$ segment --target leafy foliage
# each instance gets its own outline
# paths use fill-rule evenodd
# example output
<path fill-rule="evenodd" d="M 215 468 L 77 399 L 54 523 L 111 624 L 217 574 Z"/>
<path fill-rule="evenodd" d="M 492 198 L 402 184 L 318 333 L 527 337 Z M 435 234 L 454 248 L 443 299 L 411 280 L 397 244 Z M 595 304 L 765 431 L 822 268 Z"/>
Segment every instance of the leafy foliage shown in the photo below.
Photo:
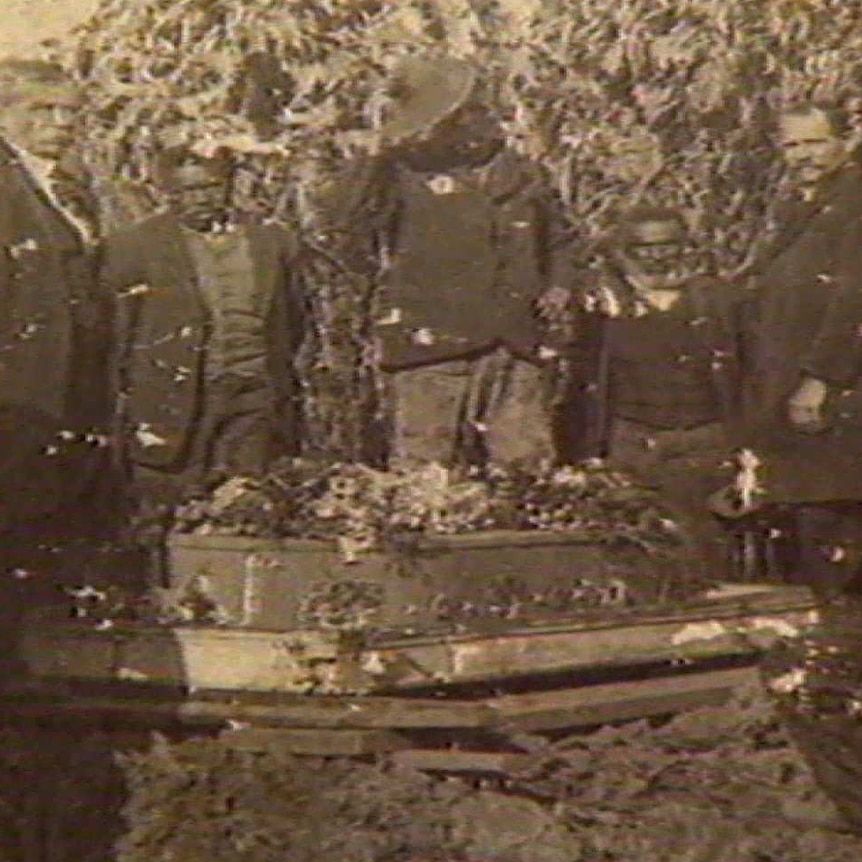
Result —
<path fill-rule="evenodd" d="M 851 108 L 862 64 L 859 0 L 731 2 L 626 0 L 611 5 L 595 0 L 539 0 L 530 4 L 497 4 L 482 0 L 391 4 L 373 0 L 304 0 L 286 5 L 273 0 L 149 0 L 135 4 L 107 0 L 81 35 L 75 59 L 91 91 L 92 108 L 86 117 L 88 145 L 106 175 L 149 181 L 147 160 L 165 126 L 180 126 L 202 147 L 222 142 L 251 155 L 272 147 L 290 180 L 286 188 L 273 173 L 249 191 L 247 206 L 261 205 L 282 217 L 294 204 L 303 223 L 313 219 L 309 205 L 320 181 L 341 158 L 374 145 L 373 128 L 384 112 L 386 74 L 402 54 L 439 46 L 474 57 L 488 74 L 488 95 L 507 124 L 511 144 L 546 162 L 571 210 L 573 223 L 590 235 L 610 206 L 651 186 L 656 193 L 691 205 L 700 236 L 729 264 L 739 257 L 775 185 L 769 141 L 769 109 L 809 95 Z"/>
<path fill-rule="evenodd" d="M 212 534 L 337 539 L 349 560 L 363 550 L 379 549 L 400 541 L 404 534 L 460 534 L 490 529 L 539 531 L 569 533 L 596 543 L 631 543 L 655 554 L 680 545 L 684 538 L 650 490 L 596 461 L 577 467 L 543 467 L 534 472 L 521 468 L 494 467 L 486 476 L 462 476 L 435 463 L 416 467 L 401 465 L 385 471 L 358 464 L 336 464 L 323 468 L 316 462 L 291 459 L 278 463 L 262 478 L 236 477 L 217 487 L 208 497 L 192 499 L 177 510 L 176 526 L 179 531 Z"/>

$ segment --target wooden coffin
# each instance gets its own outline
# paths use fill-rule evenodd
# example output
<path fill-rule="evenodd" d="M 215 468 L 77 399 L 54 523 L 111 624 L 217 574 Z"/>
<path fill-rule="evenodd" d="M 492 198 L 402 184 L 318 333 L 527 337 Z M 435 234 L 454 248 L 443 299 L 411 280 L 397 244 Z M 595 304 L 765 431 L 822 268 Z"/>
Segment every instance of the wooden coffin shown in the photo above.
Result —
<path fill-rule="evenodd" d="M 109 627 L 49 618 L 31 619 L 20 643 L 20 655 L 34 678 L 175 687 L 193 691 L 361 693 L 473 683 L 534 675 L 664 663 L 669 667 L 716 658 L 755 655 L 781 638 L 799 635 L 818 619 L 811 594 L 806 589 L 777 587 L 741 595 L 717 593 L 714 597 L 661 613 L 643 611 L 615 619 L 557 621 L 549 625 L 502 624 L 498 631 L 476 631 L 369 643 L 334 632 L 298 630 L 289 632 L 210 626 L 166 626 L 120 623 Z"/>
<path fill-rule="evenodd" d="M 309 625 L 301 610 L 309 597 L 337 584 L 358 583 L 380 591 L 380 606 L 370 619 L 373 625 L 400 627 L 435 622 L 441 597 L 453 604 L 490 601 L 496 588 L 515 581 L 523 591 L 538 593 L 582 582 L 604 586 L 624 579 L 631 598 L 639 604 L 649 604 L 674 595 L 674 587 L 685 580 L 664 561 L 653 558 L 634 547 L 601 544 L 566 534 L 517 531 L 488 531 L 454 536 L 428 536 L 396 551 L 362 553 L 349 563 L 332 542 L 309 540 L 248 538 L 211 535 L 176 534 L 169 538 L 168 553 L 171 586 L 180 589 L 198 582 L 223 613 L 228 626 L 290 629 Z"/>
<path fill-rule="evenodd" d="M 29 673 L 36 678 L 135 684 L 139 687 L 171 687 L 186 691 L 207 690 L 305 692 L 320 684 L 322 674 L 336 663 L 339 651 L 338 634 L 315 631 L 272 632 L 234 630 L 212 626 L 176 626 L 117 624 L 109 628 L 73 621 L 33 618 L 25 628 L 18 649 Z"/>

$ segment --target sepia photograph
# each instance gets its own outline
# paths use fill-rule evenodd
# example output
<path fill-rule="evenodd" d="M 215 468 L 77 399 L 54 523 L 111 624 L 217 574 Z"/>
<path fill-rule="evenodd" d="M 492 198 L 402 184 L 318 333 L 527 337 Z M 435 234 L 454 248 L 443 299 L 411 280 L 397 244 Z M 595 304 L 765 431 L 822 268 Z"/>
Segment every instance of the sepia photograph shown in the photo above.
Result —
<path fill-rule="evenodd" d="M 862 857 L 862 0 L 0 0 L 0 862 L 858 862 Z"/>

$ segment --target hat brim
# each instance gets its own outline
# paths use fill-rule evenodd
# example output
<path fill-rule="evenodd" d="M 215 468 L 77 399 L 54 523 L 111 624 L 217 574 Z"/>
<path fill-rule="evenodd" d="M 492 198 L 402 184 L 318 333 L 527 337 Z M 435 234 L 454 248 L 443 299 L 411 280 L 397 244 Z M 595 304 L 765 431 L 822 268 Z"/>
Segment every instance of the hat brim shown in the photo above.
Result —
<path fill-rule="evenodd" d="M 475 70 L 468 63 L 447 58 L 432 59 L 428 58 L 413 58 L 400 69 L 400 81 L 406 92 L 402 98 L 393 100 L 391 107 L 392 116 L 379 129 L 381 139 L 391 144 L 426 133 L 465 104 L 473 92 L 476 76 Z"/>

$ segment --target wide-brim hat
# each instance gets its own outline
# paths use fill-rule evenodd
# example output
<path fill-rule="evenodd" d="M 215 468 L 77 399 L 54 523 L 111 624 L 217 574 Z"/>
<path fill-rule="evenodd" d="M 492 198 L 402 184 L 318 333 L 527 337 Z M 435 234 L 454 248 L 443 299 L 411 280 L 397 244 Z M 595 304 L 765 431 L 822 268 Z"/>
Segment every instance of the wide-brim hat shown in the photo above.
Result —
<path fill-rule="evenodd" d="M 476 69 L 465 60 L 444 55 L 414 55 L 404 59 L 395 67 L 390 88 L 391 101 L 388 107 L 388 118 L 380 128 L 381 139 L 390 144 L 426 133 L 465 104 L 473 92 L 476 80 Z"/>

